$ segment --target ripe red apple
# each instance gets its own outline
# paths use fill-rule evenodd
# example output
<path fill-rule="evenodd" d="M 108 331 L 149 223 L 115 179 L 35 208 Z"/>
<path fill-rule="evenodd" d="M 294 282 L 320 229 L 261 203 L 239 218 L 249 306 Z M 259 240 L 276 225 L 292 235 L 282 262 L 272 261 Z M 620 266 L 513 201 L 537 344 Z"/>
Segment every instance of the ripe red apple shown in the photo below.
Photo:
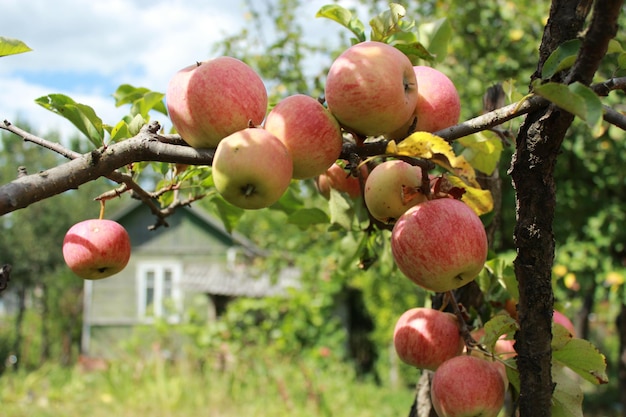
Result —
<path fill-rule="evenodd" d="M 384 223 L 393 223 L 412 206 L 427 201 L 427 196 L 421 192 L 422 178 L 421 169 L 401 160 L 388 160 L 376 166 L 370 173 L 365 183 L 364 194 L 364 199 L 369 212 L 376 219 Z"/>
<path fill-rule="evenodd" d="M 210 60 L 191 65 L 178 71 L 170 80 L 166 93 L 166 103 L 170 119 L 180 135 L 191 146 L 197 148 L 213 148 L 225 137 L 252 124 L 260 125 L 265 117 L 268 101 L 266 88 L 260 76 L 249 66 L 236 58 L 223 56 Z"/>
<path fill-rule="evenodd" d="M 282 142 L 271 133 L 262 128 L 247 128 L 229 135 L 218 144 L 213 160 L 212 173 L 216 189 L 225 200 L 236 206 L 246 209 L 260 209 L 274 204 L 281 197 L 288 187 L 292 177 L 293 163 L 289 152 Z"/>
<path fill-rule="evenodd" d="M 325 96 L 328 107 L 346 130 L 367 136 L 374 136 L 386 134 L 395 131 L 405 124 L 413 115 L 417 101 L 417 85 L 413 67 L 407 56 L 392 46 L 381 42 L 369 41 L 353 45 L 342 53 L 332 64 L 327 75 L 325 90 Z"/>
<path fill-rule="evenodd" d="M 576 337 L 576 330 L 574 325 L 570 319 L 562 313 L 554 309 L 553 314 L 553 322 L 559 324 L 563 326 L 569 331 L 572 336 L 572 337 Z"/>
<path fill-rule="evenodd" d="M 296 94 L 282 99 L 268 114 L 264 124 L 265 129 L 280 139 L 290 152 L 293 160 L 293 178 L 300 179 L 312 178 L 323 173 L 338 159 L 342 149 L 343 140 L 341 128 L 334 116 L 315 98 L 302 94 Z"/>
<path fill-rule="evenodd" d="M 360 179 L 352 175 L 338 163 L 333 163 L 333 165 L 327 170 L 316 178 L 316 185 L 320 193 L 327 199 L 330 197 L 330 188 L 334 189 L 340 192 L 345 192 L 350 198 L 358 198 L 361 194 Z M 360 171 L 363 178 L 367 178 L 367 169 L 364 165 Z"/>
<path fill-rule="evenodd" d="M 433 376 L 431 387 L 431 398 L 434 409 L 439 417 L 471 417 L 475 416 L 488 417 L 497 417 L 504 404 L 506 387 L 503 379 L 497 368 L 490 361 L 469 355 L 461 355 L 450 359 L 439 366 Z"/>
<path fill-rule="evenodd" d="M 413 66 L 419 88 L 418 98 L 413 117 L 399 129 L 387 136 L 391 139 L 400 140 L 417 131 L 435 132 L 454 125 L 459 122 L 461 107 L 459 94 L 454 84 L 444 73 L 431 67 L 425 66 Z"/>
<path fill-rule="evenodd" d="M 487 256 L 488 246 L 487 238 L 481 219 L 462 201 L 448 198 L 442 198 L 424 202 L 410 208 L 401 216 L 393 227 L 391 240 L 392 252 L 395 262 L 404 275 L 423 288 L 437 292 L 444 292 L 458 288 L 474 280 L 482 269 Z"/>
<path fill-rule="evenodd" d="M 393 340 L 395 349 L 398 355 L 403 362 L 421 369 L 435 370 L 445 361 L 460 354 L 463 350 L 464 343 L 460 333 L 459 324 L 455 315 L 430 308 L 414 308 L 408 310 L 400 316 L 395 326 Z"/>
<path fill-rule="evenodd" d="M 124 227 L 115 221 L 103 219 L 89 219 L 75 224 L 69 229 L 64 238 L 62 249 L 65 262 L 72 271 L 81 278 L 93 280 L 105 278 L 115 274 L 123 270 L 130 259 L 131 247 L 130 238 Z"/>

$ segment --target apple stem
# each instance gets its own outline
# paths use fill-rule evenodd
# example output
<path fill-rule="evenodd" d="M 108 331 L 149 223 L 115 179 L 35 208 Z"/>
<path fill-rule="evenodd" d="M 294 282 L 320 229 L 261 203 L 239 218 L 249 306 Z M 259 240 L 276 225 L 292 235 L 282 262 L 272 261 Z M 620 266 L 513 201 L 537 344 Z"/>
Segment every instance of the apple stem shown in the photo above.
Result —
<path fill-rule="evenodd" d="M 100 200 L 100 209 L 99 218 L 100 220 L 104 219 L 105 209 L 105 200 Z"/>
<path fill-rule="evenodd" d="M 459 330 L 466 346 L 468 354 L 474 349 L 478 347 L 480 348 L 480 344 L 472 337 L 470 327 L 467 323 L 465 319 L 464 315 L 460 308 L 455 296 L 452 290 L 445 292 L 444 297 L 447 301 L 443 304 L 450 304 L 454 313 L 458 320 L 459 326 Z"/>

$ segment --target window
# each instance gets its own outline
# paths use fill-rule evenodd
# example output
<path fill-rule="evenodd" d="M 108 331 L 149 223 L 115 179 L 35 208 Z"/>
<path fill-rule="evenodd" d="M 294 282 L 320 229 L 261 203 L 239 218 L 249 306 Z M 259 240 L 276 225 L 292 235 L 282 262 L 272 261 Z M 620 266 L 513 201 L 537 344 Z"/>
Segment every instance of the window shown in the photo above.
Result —
<path fill-rule="evenodd" d="M 182 293 L 178 285 L 181 275 L 181 267 L 179 263 L 155 262 L 142 264 L 138 265 L 138 313 L 140 318 L 150 321 L 156 318 L 164 318 L 171 322 L 179 322 L 182 309 Z"/>

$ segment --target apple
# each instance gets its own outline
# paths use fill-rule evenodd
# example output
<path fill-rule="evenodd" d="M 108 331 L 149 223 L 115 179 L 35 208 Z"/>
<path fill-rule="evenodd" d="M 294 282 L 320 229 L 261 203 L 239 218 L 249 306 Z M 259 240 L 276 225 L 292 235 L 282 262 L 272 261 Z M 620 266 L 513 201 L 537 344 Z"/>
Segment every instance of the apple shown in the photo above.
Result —
<path fill-rule="evenodd" d="M 233 57 L 223 56 L 188 66 L 175 73 L 170 80 L 166 92 L 166 104 L 171 122 L 186 143 L 195 148 L 215 148 L 220 140 L 229 135 L 250 125 L 260 125 L 266 115 L 268 102 L 267 90 L 261 78 L 250 66 Z"/>
<path fill-rule="evenodd" d="M 461 108 L 460 97 L 454 84 L 445 74 L 438 70 L 428 66 L 413 66 L 419 88 L 417 103 L 412 117 L 399 129 L 389 135 L 388 139 L 400 140 L 417 131 L 435 132 L 459 123 Z"/>
<path fill-rule="evenodd" d="M 559 324 L 563 326 L 569 331 L 572 336 L 572 337 L 576 337 L 576 330 L 574 325 L 570 319 L 562 313 L 554 309 L 553 314 L 553 322 L 557 324 Z"/>
<path fill-rule="evenodd" d="M 421 369 L 435 370 L 445 361 L 462 353 L 464 346 L 464 342 L 460 334 L 458 319 L 453 314 L 429 308 L 418 307 L 410 309 L 403 313 L 396 323 L 393 336 L 394 347 L 399 357 L 403 362 Z"/>
<path fill-rule="evenodd" d="M 103 219 L 88 219 L 75 224 L 67 232 L 63 241 L 62 250 L 64 259 L 68 267 L 79 277 L 92 280 L 102 279 L 113 275 L 123 270 L 129 261 L 131 252 L 131 245 L 129 236 L 125 228 L 115 221 Z"/>
<path fill-rule="evenodd" d="M 312 178 L 321 174 L 329 168 L 339 157 L 342 150 L 343 140 L 341 128 L 334 116 L 315 98 L 302 94 L 295 94 L 282 99 L 269 113 L 264 123 L 264 128 L 281 140 L 290 152 L 293 162 L 293 178 L 300 179 Z"/>
<path fill-rule="evenodd" d="M 421 168 L 412 165 L 402 160 L 387 160 L 373 168 L 365 182 L 364 193 L 365 203 L 372 217 L 384 223 L 393 223 L 412 206 L 427 201 L 427 196 L 421 191 L 422 181 Z"/>
<path fill-rule="evenodd" d="M 434 409 L 439 417 L 497 417 L 504 404 L 506 388 L 505 383 L 498 369 L 490 362 L 484 359 L 469 355 L 461 355 L 452 358 L 440 365 L 434 373 L 431 384 L 431 398 Z"/>
<path fill-rule="evenodd" d="M 486 233 L 480 219 L 472 209 L 460 200 L 448 198 L 442 198 L 424 202 L 408 209 L 398 220 L 392 230 L 391 245 L 394 261 L 402 273 L 415 283 L 428 290 L 439 292 L 444 292 L 458 288 L 474 280 L 482 269 L 487 256 L 488 244 Z"/>
<path fill-rule="evenodd" d="M 230 135 L 220 141 L 215 152 L 212 165 L 212 173 L 215 186 L 217 190 L 224 199 L 235 206 L 245 209 L 258 209 L 270 206 L 276 202 L 288 188 L 292 177 L 293 163 L 289 152 L 283 143 L 275 136 L 263 128 L 246 128 Z"/>
<path fill-rule="evenodd" d="M 387 134 L 395 131 L 405 124 L 412 117 L 417 103 L 418 89 L 412 64 L 407 56 L 392 46 L 381 42 L 367 41 L 352 45 L 334 60 L 328 72 L 325 87 L 325 98 L 329 109 L 346 130 L 363 136 L 375 136 Z"/>
<path fill-rule="evenodd" d="M 354 199 L 361 196 L 361 189 L 360 180 L 349 172 L 340 164 L 335 162 L 334 164 L 323 173 L 317 177 L 315 181 L 318 190 L 327 200 L 330 196 L 330 189 L 334 189 L 340 192 L 346 193 L 349 197 Z M 367 168 L 364 164 L 360 170 L 360 175 L 365 179 L 368 175 Z"/>

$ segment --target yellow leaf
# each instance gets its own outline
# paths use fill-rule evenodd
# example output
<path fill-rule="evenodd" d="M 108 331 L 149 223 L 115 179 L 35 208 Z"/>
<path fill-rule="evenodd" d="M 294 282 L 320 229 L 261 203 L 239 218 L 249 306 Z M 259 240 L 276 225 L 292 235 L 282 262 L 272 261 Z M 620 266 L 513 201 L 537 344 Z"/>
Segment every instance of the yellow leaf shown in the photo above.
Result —
<path fill-rule="evenodd" d="M 444 139 L 428 132 L 415 132 L 397 144 L 390 140 L 385 153 L 430 160 L 440 166 L 459 177 L 463 179 L 466 184 L 476 188 L 480 188 L 477 182 L 474 169 L 464 157 L 456 155 L 451 145 Z"/>
<path fill-rule="evenodd" d="M 465 192 L 462 197 L 462 199 L 478 216 L 491 212 L 493 209 L 493 199 L 490 191 L 484 190 L 479 187 L 468 186 L 461 178 L 453 175 L 447 175 L 447 179 L 453 186 L 457 187 L 464 188 Z"/>

